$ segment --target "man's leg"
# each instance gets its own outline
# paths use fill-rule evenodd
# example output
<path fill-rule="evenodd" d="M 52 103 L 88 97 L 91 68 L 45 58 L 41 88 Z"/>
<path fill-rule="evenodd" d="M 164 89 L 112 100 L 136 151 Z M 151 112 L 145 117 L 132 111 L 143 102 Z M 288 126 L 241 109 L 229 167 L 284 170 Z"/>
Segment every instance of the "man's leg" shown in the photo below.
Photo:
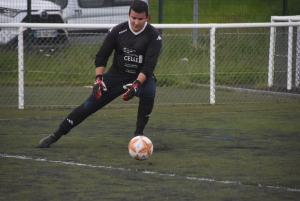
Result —
<path fill-rule="evenodd" d="M 72 129 L 78 125 L 82 122 L 89 116 L 103 107 L 107 104 L 106 101 L 101 101 L 97 99 L 96 100 L 92 94 L 84 103 L 73 110 L 62 122 L 59 126 L 59 128 L 52 134 L 47 137 L 43 138 L 39 143 L 39 147 L 42 148 L 47 148 L 52 144 L 59 140 L 62 136 L 68 134 L 70 131 Z"/>
<path fill-rule="evenodd" d="M 145 127 L 147 124 L 151 114 L 154 105 L 154 101 L 156 90 L 156 81 L 155 77 L 150 77 L 143 83 L 141 88 L 138 89 L 137 95 L 140 99 L 139 101 L 138 112 L 137 116 L 136 129 L 134 133 L 135 136 L 142 135 Z"/>
<path fill-rule="evenodd" d="M 142 135 L 145 127 L 148 122 L 149 119 L 154 105 L 154 98 L 140 98 L 139 103 L 138 112 L 137 116 L 136 129 L 134 133 L 135 136 Z"/>
<path fill-rule="evenodd" d="M 42 148 L 47 148 L 52 144 L 59 140 L 60 139 L 62 135 L 66 135 L 70 130 L 79 124 L 90 115 L 84 108 L 84 104 L 82 104 L 71 112 L 67 117 L 60 125 L 57 131 L 50 135 L 42 139 L 39 143 L 39 147 Z"/>
<path fill-rule="evenodd" d="M 124 92 L 123 84 L 129 82 L 125 79 L 121 78 L 117 78 L 108 75 L 104 75 L 105 83 L 109 91 L 101 91 L 102 95 L 100 99 L 95 99 L 92 93 L 89 98 L 81 105 L 72 111 L 63 121 L 60 125 L 57 131 L 50 135 L 42 139 L 39 143 L 39 148 L 48 148 L 52 144 L 59 140 L 62 136 L 67 134 L 72 129 L 78 125 L 82 122 L 88 117 L 106 105 L 119 96 Z"/>

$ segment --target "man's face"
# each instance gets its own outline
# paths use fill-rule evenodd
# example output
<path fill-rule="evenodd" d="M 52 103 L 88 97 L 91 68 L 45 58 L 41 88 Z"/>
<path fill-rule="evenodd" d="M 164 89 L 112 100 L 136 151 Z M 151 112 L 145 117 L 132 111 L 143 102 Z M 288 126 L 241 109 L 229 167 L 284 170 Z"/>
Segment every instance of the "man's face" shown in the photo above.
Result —
<path fill-rule="evenodd" d="M 140 31 L 144 26 L 148 19 L 146 16 L 146 12 L 141 13 L 137 13 L 132 10 L 131 10 L 129 15 L 130 25 L 132 30 L 136 32 Z"/>

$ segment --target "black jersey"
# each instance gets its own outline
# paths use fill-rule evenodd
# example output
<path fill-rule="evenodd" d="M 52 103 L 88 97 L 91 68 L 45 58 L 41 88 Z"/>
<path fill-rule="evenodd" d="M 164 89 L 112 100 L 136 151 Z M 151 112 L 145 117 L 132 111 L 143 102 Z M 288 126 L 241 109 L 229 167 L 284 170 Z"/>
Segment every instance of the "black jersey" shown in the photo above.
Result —
<path fill-rule="evenodd" d="M 124 22 L 110 29 L 101 47 L 96 55 L 95 62 L 95 67 L 103 66 L 106 67 L 108 59 L 115 49 L 114 56 L 112 65 L 107 72 L 120 75 L 129 77 L 136 78 L 140 72 L 144 73 L 148 77 L 152 75 L 156 65 L 160 52 L 162 45 L 162 39 L 157 29 L 148 23 L 147 23 L 143 31 L 136 33 L 132 32 L 129 27 L 129 22 Z"/>

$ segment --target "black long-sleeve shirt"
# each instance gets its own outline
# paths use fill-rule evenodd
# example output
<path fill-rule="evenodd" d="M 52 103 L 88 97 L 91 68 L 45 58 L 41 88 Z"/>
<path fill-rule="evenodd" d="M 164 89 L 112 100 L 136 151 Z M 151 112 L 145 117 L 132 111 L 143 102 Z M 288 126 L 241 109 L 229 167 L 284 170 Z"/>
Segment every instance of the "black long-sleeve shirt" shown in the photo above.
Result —
<path fill-rule="evenodd" d="M 115 49 L 113 62 L 108 72 L 124 76 L 131 77 L 135 79 L 141 71 L 143 73 L 148 77 L 151 76 L 156 66 L 162 45 L 162 39 L 157 29 L 148 23 L 147 23 L 143 31 L 136 33 L 132 32 L 129 27 L 129 22 L 124 22 L 110 29 L 102 45 L 96 55 L 95 62 L 95 67 L 103 66 L 106 67 L 108 59 Z"/>

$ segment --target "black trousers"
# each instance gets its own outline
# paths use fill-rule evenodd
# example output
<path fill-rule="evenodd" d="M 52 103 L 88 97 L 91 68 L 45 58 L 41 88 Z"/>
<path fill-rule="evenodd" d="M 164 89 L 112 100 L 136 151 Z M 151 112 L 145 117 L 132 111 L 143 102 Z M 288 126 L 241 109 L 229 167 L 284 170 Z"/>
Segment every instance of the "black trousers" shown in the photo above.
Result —
<path fill-rule="evenodd" d="M 99 110 L 118 97 L 127 91 L 127 90 L 122 87 L 127 84 L 132 83 L 135 79 L 105 73 L 103 76 L 103 81 L 107 87 L 107 91 L 101 90 L 102 95 L 100 99 L 95 98 L 92 93 L 84 103 L 78 107 L 74 109 L 60 125 L 59 129 L 53 134 L 58 137 L 67 134 L 70 130 L 79 124 L 83 121 L 89 116 Z M 142 134 L 144 128 L 147 123 L 152 111 L 153 107 L 156 90 L 156 78 L 153 76 L 151 76 L 139 87 L 136 96 L 140 98 L 137 118 L 135 134 Z"/>

